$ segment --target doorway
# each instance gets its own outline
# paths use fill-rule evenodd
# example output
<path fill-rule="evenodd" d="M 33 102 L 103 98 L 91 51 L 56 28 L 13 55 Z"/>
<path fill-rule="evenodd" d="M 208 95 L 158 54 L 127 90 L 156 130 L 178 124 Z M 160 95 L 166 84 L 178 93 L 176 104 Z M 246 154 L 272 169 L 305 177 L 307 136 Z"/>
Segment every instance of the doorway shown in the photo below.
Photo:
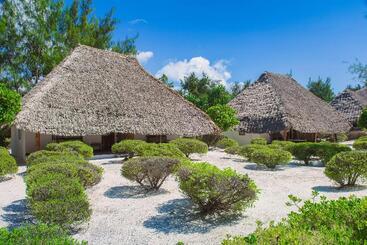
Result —
<path fill-rule="evenodd" d="M 115 143 L 115 134 L 113 133 L 111 133 L 107 135 L 103 135 L 102 138 L 102 151 L 105 152 L 111 152 L 112 145 Z"/>

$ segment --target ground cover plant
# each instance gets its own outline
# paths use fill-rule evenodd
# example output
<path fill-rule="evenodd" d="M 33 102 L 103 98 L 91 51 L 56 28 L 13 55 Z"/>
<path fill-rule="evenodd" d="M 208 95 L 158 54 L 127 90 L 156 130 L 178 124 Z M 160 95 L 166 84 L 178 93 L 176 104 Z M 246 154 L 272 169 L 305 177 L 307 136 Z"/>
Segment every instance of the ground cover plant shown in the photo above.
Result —
<path fill-rule="evenodd" d="M 237 146 L 239 145 L 238 142 L 232 139 L 227 137 L 224 137 L 216 143 L 216 146 L 222 149 L 229 148 L 227 147 Z"/>
<path fill-rule="evenodd" d="M 201 153 L 203 154 L 208 152 L 208 145 L 205 143 L 199 140 L 186 138 L 177 138 L 177 139 L 170 141 L 170 143 L 175 145 L 178 149 L 186 155 L 186 157 L 189 157 L 190 154 L 195 153 Z"/>
<path fill-rule="evenodd" d="M 144 141 L 140 140 L 123 140 L 119 142 L 114 144 L 112 147 L 112 152 L 116 154 L 129 154 L 130 156 L 131 157 L 138 154 L 138 148 L 143 145 L 147 144 L 149 144 Z"/>
<path fill-rule="evenodd" d="M 85 245 L 88 243 L 85 241 L 78 241 L 74 239 L 64 230 L 60 227 L 55 225 L 38 224 L 36 225 L 28 225 L 17 228 L 10 230 L 4 228 L 0 228 L 0 244 L 6 244 L 13 245 L 20 244 L 27 244 L 31 245 L 36 244 L 75 245 Z"/>
<path fill-rule="evenodd" d="M 171 158 L 159 157 L 138 157 L 129 160 L 122 165 L 121 172 L 122 176 L 130 180 L 138 183 L 145 188 L 149 190 L 158 190 L 162 185 L 168 176 L 174 172 L 175 168 L 180 162 L 179 160 Z"/>
<path fill-rule="evenodd" d="M 264 165 L 269 168 L 273 169 L 277 166 L 275 165 L 287 164 L 291 161 L 292 157 L 291 153 L 288 153 L 290 152 L 279 149 L 273 149 L 265 146 L 265 147 L 258 148 L 253 150 L 249 156 L 249 161 L 253 162 L 259 165 Z"/>
<path fill-rule="evenodd" d="M 288 217 L 277 224 L 272 221 L 268 227 L 264 227 L 260 224 L 254 233 L 247 236 L 241 236 L 229 237 L 221 242 L 225 245 L 254 244 L 348 244 L 364 244 L 367 240 L 367 207 L 367 197 L 359 198 L 352 196 L 348 198 L 343 197 L 336 200 L 328 200 L 324 197 L 320 197 L 320 202 L 315 202 L 317 193 L 314 193 L 314 199 L 305 201 L 303 206 L 299 206 L 302 200 L 294 196 L 290 196 L 292 203 L 298 207 L 298 211 L 289 213 Z"/>
<path fill-rule="evenodd" d="M 7 175 L 16 173 L 18 169 L 18 167 L 14 158 L 11 156 L 6 148 L 0 147 L 0 180 Z"/>
<path fill-rule="evenodd" d="M 327 164 L 324 172 L 326 176 L 337 183 L 342 187 L 347 186 L 354 186 L 358 180 L 367 180 L 367 151 L 350 151 L 348 152 L 342 152 L 335 155 Z"/>
<path fill-rule="evenodd" d="M 356 140 L 355 141 L 353 144 L 353 148 L 357 149 L 358 150 L 367 150 L 367 136 L 362 136 L 364 137 L 361 137 Z"/>
<path fill-rule="evenodd" d="M 201 214 L 206 215 L 211 214 L 240 213 L 248 207 L 252 205 L 256 198 L 258 190 L 254 182 L 246 175 L 239 174 L 232 169 L 228 168 L 222 170 L 208 163 L 193 163 L 182 165 L 177 172 L 177 176 L 179 183 L 180 190 L 190 199 L 200 212 Z"/>
<path fill-rule="evenodd" d="M 255 138 L 251 140 L 251 144 L 266 145 L 267 145 L 267 140 L 263 138 L 259 137 L 257 138 Z"/>
<path fill-rule="evenodd" d="M 85 158 L 86 159 L 93 157 L 93 148 L 83 142 L 79 141 L 64 141 L 66 142 L 56 143 L 50 143 L 46 146 L 46 150 L 53 151 L 57 151 L 62 152 L 66 151 L 71 152 L 75 152 L 79 154 Z"/>

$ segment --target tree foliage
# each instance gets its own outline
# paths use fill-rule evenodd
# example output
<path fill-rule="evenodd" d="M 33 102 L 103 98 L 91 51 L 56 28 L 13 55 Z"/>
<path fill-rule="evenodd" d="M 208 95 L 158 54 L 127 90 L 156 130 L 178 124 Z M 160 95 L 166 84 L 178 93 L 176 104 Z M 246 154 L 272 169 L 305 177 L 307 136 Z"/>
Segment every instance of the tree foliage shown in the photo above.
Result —
<path fill-rule="evenodd" d="M 366 87 L 367 85 L 367 64 L 363 64 L 361 61 L 357 60 L 352 64 L 349 67 L 349 72 L 356 76 L 353 78 L 364 87 Z"/>
<path fill-rule="evenodd" d="M 333 89 L 331 85 L 331 80 L 330 78 L 326 78 L 324 81 L 320 76 L 317 80 L 311 80 L 311 77 L 309 80 L 307 87 L 311 92 L 323 100 L 327 102 L 331 102 L 335 96 Z"/>
<path fill-rule="evenodd" d="M 239 123 L 239 121 L 236 116 L 236 112 L 234 109 L 227 105 L 219 105 L 221 104 L 210 107 L 207 111 L 207 113 L 216 124 L 218 127 L 224 131 L 231 129 L 231 128 Z"/>
<path fill-rule="evenodd" d="M 20 111 L 21 107 L 21 97 L 18 93 L 7 88 L 4 84 L 0 84 L 0 126 L 1 126 L 12 123 L 17 113 Z"/>
<path fill-rule="evenodd" d="M 233 98 L 240 94 L 243 90 L 249 87 L 251 83 L 251 80 L 247 80 L 241 83 L 239 82 L 234 82 L 231 87 L 231 94 Z"/>
<path fill-rule="evenodd" d="M 79 44 L 83 44 L 102 49 L 108 49 L 114 47 L 115 51 L 123 52 L 133 52 L 135 47 L 135 39 L 128 39 L 121 43 L 112 43 L 112 34 L 115 29 L 117 21 L 114 17 L 112 8 L 103 18 L 98 18 L 93 14 L 92 7 L 92 0 L 74 0 L 70 6 L 65 6 L 62 0 L 11 0 L 2 2 L 0 14 L 0 62 L 0 81 L 8 84 L 9 87 L 23 93 L 43 78 L 74 48 Z"/>
<path fill-rule="evenodd" d="M 366 129 L 367 127 L 367 108 L 364 108 L 358 120 L 358 127 L 364 129 Z"/>

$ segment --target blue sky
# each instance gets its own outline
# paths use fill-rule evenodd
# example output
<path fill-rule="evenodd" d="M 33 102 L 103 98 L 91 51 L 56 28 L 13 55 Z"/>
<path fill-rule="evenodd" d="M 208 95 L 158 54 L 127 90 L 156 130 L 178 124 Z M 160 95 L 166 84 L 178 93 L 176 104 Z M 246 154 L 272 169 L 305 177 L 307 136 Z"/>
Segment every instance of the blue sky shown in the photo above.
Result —
<path fill-rule="evenodd" d="M 132 36 L 139 33 L 137 44 L 139 51 L 146 52 L 141 54 L 146 60 L 143 64 L 154 76 L 160 71 L 169 73 L 174 80 L 192 70 L 197 72 L 202 69 L 211 74 L 215 79 L 224 80 L 228 83 L 250 79 L 254 80 L 264 71 L 287 73 L 292 70 L 294 78 L 305 86 L 309 77 L 331 77 L 334 88 L 338 92 L 344 89 L 347 84 L 353 84 L 353 75 L 348 73 L 348 64 L 357 58 L 367 64 L 367 3 L 363 0 L 278 0 L 208 1 L 198 0 L 174 1 L 98 0 L 93 0 L 94 8 L 98 16 L 102 16 L 109 8 L 114 7 L 116 16 L 120 21 L 114 36 L 115 40 L 122 39 L 127 35 Z"/>

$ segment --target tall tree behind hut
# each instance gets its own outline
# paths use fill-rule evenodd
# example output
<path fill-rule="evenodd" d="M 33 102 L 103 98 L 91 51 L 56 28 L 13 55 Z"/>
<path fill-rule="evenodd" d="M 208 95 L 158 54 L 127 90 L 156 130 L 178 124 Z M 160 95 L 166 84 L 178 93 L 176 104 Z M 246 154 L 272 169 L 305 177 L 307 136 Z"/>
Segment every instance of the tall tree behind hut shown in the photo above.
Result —
<path fill-rule="evenodd" d="M 317 80 L 313 80 L 310 78 L 308 83 L 307 86 L 308 90 L 320 98 L 327 102 L 331 102 L 335 96 L 333 89 L 331 85 L 331 80 L 330 78 L 326 78 L 324 81 L 320 76 Z"/>
<path fill-rule="evenodd" d="M 243 90 L 249 87 L 251 83 L 251 80 L 247 80 L 241 83 L 239 82 L 234 82 L 231 87 L 230 90 L 231 93 L 233 98 L 240 94 Z"/>
<path fill-rule="evenodd" d="M 112 42 L 112 35 L 116 27 L 117 21 L 114 17 L 112 8 L 103 18 L 97 18 L 92 12 L 92 0 L 74 0 L 70 6 L 64 6 L 63 0 L 5 0 L 0 7 L 0 82 L 17 91 L 24 93 L 43 78 L 74 48 L 79 44 L 83 44 L 102 49 L 112 49 L 120 44 Z M 135 45 L 135 40 L 131 42 L 127 39 L 124 46 L 117 51 L 124 53 L 130 52 Z"/>

